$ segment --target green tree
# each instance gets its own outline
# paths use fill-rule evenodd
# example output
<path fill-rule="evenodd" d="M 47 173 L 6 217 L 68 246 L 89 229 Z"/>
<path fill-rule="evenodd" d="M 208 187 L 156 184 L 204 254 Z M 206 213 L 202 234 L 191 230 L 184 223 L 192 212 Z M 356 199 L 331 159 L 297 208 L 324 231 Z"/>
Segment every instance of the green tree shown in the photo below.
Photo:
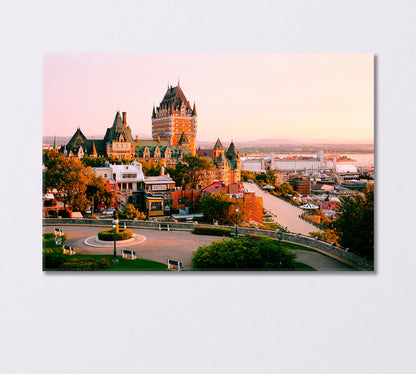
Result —
<path fill-rule="evenodd" d="M 352 252 L 370 259 L 374 259 L 374 186 L 371 184 L 364 189 L 363 193 L 357 193 L 353 196 L 340 196 L 341 203 L 338 211 L 340 215 L 334 222 L 335 231 L 338 236 L 338 242 L 341 246 L 349 248 Z"/>
<path fill-rule="evenodd" d="M 236 207 L 239 206 L 239 210 L 238 221 L 241 221 L 243 217 L 241 203 L 237 202 L 230 197 L 224 192 L 220 192 L 216 193 L 212 193 L 207 195 L 202 199 L 200 200 L 199 205 L 200 210 L 204 213 L 204 218 L 207 222 L 211 222 L 216 221 L 222 225 L 231 225 L 235 224 L 236 220 Z"/>
<path fill-rule="evenodd" d="M 105 165 L 106 160 L 105 158 L 97 157 L 84 156 L 81 160 L 81 161 L 85 167 L 104 167 Z"/>
<path fill-rule="evenodd" d="M 255 177 L 255 180 L 258 182 L 266 182 L 267 180 L 267 175 L 262 173 L 261 174 L 257 174 Z"/>
<path fill-rule="evenodd" d="M 183 179 L 186 187 L 192 189 L 197 188 L 199 184 L 203 179 L 205 171 L 214 169 L 214 164 L 207 158 L 195 156 L 188 155 L 184 155 L 182 160 L 176 165 L 175 169 L 169 168 L 167 171 L 175 181 L 177 186 L 182 186 L 182 181 Z"/>

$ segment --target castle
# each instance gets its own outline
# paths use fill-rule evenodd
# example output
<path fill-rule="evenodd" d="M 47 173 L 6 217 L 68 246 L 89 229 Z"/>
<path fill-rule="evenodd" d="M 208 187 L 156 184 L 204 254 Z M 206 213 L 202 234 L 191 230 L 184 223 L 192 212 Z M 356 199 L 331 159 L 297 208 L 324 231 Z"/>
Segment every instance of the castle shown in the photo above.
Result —
<path fill-rule="evenodd" d="M 216 168 L 212 177 L 227 184 L 240 182 L 240 176 L 241 162 L 233 142 L 232 142 L 226 151 L 218 138 L 213 149 L 196 150 L 197 118 L 195 103 L 191 107 L 178 82 L 178 86 L 168 88 L 159 106 L 153 109 L 151 118 L 152 124 L 152 140 L 139 140 L 137 136 L 133 138 L 130 126 L 127 122 L 126 112 L 117 112 L 111 127 L 107 128 L 104 139 L 87 139 L 79 127 L 66 145 L 59 149 L 65 156 L 81 158 L 85 156 L 111 158 L 109 157 L 131 160 L 137 160 L 141 162 L 155 162 L 170 166 L 176 165 L 186 154 L 212 158 Z"/>

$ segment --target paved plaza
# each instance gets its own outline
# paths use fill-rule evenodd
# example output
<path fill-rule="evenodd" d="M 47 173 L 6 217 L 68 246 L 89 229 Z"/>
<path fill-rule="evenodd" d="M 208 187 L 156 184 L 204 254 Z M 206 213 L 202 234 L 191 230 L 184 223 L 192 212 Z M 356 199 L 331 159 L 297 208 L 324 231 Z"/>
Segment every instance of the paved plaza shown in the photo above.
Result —
<path fill-rule="evenodd" d="M 185 270 L 191 270 L 191 265 L 192 253 L 200 246 L 208 244 L 216 240 L 223 240 L 219 237 L 200 235 L 195 235 L 188 231 L 160 231 L 152 229 L 144 229 L 132 228 L 133 233 L 145 238 L 145 240 L 137 241 L 137 243 L 127 243 L 125 246 L 117 244 L 117 254 L 121 255 L 121 248 L 135 251 L 138 258 L 146 259 L 167 264 L 167 259 L 179 261 L 183 263 Z M 105 227 L 91 226 L 64 226 L 52 225 L 43 227 L 43 233 L 54 233 L 54 227 L 60 227 L 65 234 L 67 239 L 65 244 L 72 246 L 79 254 L 113 254 L 113 245 L 107 245 L 100 247 L 87 245 L 85 242 L 89 238 L 96 236 Z M 298 255 L 297 261 L 304 263 L 320 271 L 326 271 L 355 270 L 341 262 L 319 253 L 298 250 L 293 251 Z"/>

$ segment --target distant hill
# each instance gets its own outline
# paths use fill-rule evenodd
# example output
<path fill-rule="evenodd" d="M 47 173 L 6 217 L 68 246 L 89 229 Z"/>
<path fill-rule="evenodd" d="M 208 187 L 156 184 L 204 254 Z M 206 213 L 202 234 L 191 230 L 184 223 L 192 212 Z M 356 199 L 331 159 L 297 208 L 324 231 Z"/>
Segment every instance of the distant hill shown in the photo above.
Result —
<path fill-rule="evenodd" d="M 71 139 L 72 135 L 67 137 L 61 136 L 56 136 L 58 146 L 64 145 L 65 144 Z M 55 136 L 43 136 L 43 144 L 48 145 L 46 144 L 53 145 Z M 150 135 L 146 134 L 137 134 L 138 138 L 141 139 L 147 140 L 152 138 Z M 94 139 L 102 139 L 104 138 L 104 134 L 102 135 L 94 135 Z M 136 135 L 135 133 L 132 138 L 135 139 Z M 90 137 L 85 134 L 89 140 Z"/>

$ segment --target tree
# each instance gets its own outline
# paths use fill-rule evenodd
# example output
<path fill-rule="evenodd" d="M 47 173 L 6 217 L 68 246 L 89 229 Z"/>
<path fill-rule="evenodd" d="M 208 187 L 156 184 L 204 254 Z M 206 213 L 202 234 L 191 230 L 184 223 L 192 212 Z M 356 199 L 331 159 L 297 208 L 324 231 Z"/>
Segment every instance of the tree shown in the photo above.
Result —
<path fill-rule="evenodd" d="M 91 169 L 92 168 L 87 168 L 86 173 L 87 178 L 86 182 L 87 186 L 86 191 L 86 195 L 89 204 L 93 204 L 98 203 L 102 201 L 108 207 L 114 205 L 116 197 L 116 191 L 109 191 L 105 179 L 101 176 L 96 176 Z"/>
<path fill-rule="evenodd" d="M 241 170 L 241 180 L 244 182 L 246 182 L 250 180 L 254 180 L 256 178 L 255 174 L 249 171 L 243 170 Z"/>
<path fill-rule="evenodd" d="M 200 200 L 199 205 L 200 210 L 204 213 L 204 218 L 207 222 L 211 222 L 216 221 L 222 225 L 231 225 L 235 224 L 236 220 L 236 213 L 235 208 L 239 205 L 239 211 L 242 212 L 241 203 L 237 202 L 230 197 L 224 192 L 219 192 L 217 193 L 212 193 L 207 195 L 202 199 Z M 238 220 L 241 221 L 243 217 L 243 214 L 239 213 Z"/>
<path fill-rule="evenodd" d="M 161 172 L 162 165 L 161 163 L 151 162 L 147 163 L 146 162 L 142 163 L 142 170 L 145 176 L 159 176 Z"/>
<path fill-rule="evenodd" d="M 120 214 L 120 218 L 123 217 L 124 217 L 129 220 L 135 219 L 140 220 L 145 220 L 147 215 L 141 212 L 136 208 L 135 208 L 133 204 L 127 204 L 129 205 L 125 206 L 123 210 Z"/>
<path fill-rule="evenodd" d="M 176 166 L 173 171 L 170 167 L 168 171 L 173 179 L 174 179 L 177 186 L 182 186 L 182 180 L 184 180 L 185 186 L 191 189 L 197 188 L 200 182 L 202 182 L 204 176 L 204 172 L 214 169 L 213 163 L 207 158 L 195 156 L 188 155 L 184 155 L 182 160 Z"/>
<path fill-rule="evenodd" d="M 289 183 L 284 183 L 280 185 L 278 184 L 275 185 L 276 189 L 276 192 L 283 196 L 288 196 L 289 194 L 293 196 L 295 196 L 299 195 L 293 188 Z"/>
<path fill-rule="evenodd" d="M 279 244 L 275 241 L 266 237 L 247 237 L 230 240 L 215 241 L 207 245 L 199 247 L 194 253 L 192 260 L 192 265 L 194 269 L 209 270 L 283 270 L 293 269 L 295 265 L 296 254 L 284 248 L 279 248 Z"/>
<path fill-rule="evenodd" d="M 338 211 L 340 215 L 334 222 L 335 232 L 339 237 L 338 242 L 341 246 L 349 248 L 352 252 L 370 259 L 374 259 L 374 186 L 370 183 L 363 191 L 363 193 L 357 193 L 353 196 L 340 196 L 341 203 Z"/>
<path fill-rule="evenodd" d="M 88 204 L 85 193 L 87 188 L 87 182 L 88 178 L 86 174 L 86 169 L 78 158 L 67 158 L 55 151 L 44 153 L 44 164 L 46 168 L 43 178 L 43 185 L 44 191 L 51 189 L 56 189 L 59 200 L 63 202 L 66 210 L 69 211 L 73 211 L 75 206 L 76 209 L 83 208 Z"/>
<path fill-rule="evenodd" d="M 81 161 L 85 167 L 104 167 L 105 165 L 106 160 L 105 158 L 97 157 L 84 156 L 81 160 Z"/>
<path fill-rule="evenodd" d="M 115 192 L 108 191 L 105 180 L 100 176 L 95 176 L 91 168 L 86 168 L 80 160 L 76 158 L 69 158 L 65 157 L 60 153 L 52 150 L 44 152 L 43 159 L 46 170 L 43 176 L 43 189 L 45 193 L 48 190 L 56 189 L 57 193 L 58 199 L 64 203 L 66 211 L 85 211 L 88 206 L 94 201 L 98 202 L 102 200 L 107 206 L 113 205 L 115 198 Z"/>

